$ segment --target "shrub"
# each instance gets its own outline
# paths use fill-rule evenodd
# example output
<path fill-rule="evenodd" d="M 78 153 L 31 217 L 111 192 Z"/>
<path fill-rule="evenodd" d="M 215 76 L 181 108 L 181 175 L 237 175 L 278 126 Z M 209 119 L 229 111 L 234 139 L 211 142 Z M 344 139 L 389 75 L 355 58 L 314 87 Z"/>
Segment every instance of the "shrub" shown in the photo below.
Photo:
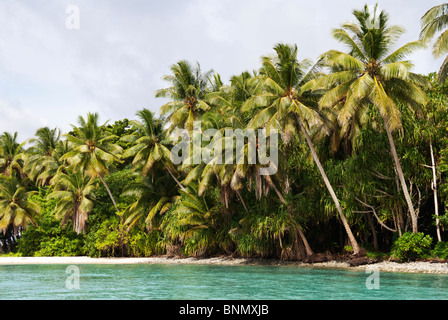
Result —
<path fill-rule="evenodd" d="M 33 201 L 37 202 L 41 208 L 41 216 L 38 220 L 37 226 L 31 225 L 23 232 L 21 237 L 18 241 L 17 252 L 23 256 L 73 256 L 84 255 L 83 244 L 83 235 L 77 235 L 72 229 L 71 221 L 63 228 L 60 221 L 56 219 L 53 212 L 57 199 L 46 199 L 47 190 L 41 188 L 38 194 L 33 196 Z"/>
<path fill-rule="evenodd" d="M 353 249 L 352 246 L 347 245 L 345 246 L 344 247 L 344 251 L 348 253 L 353 253 Z"/>
<path fill-rule="evenodd" d="M 124 248 L 127 244 L 129 240 L 129 237 L 126 233 L 123 226 L 120 222 L 118 216 L 102 221 L 97 230 L 90 232 L 86 238 L 85 245 L 85 249 L 88 256 L 104 257 L 125 256 Z"/>
<path fill-rule="evenodd" d="M 432 255 L 437 257 L 441 259 L 448 259 L 448 242 L 444 242 L 440 241 L 441 242 L 438 242 L 432 252 Z"/>
<path fill-rule="evenodd" d="M 431 236 L 427 235 L 426 236 L 422 233 L 416 233 L 407 232 L 395 241 L 392 250 L 393 257 L 397 259 L 401 262 L 406 262 L 417 259 L 426 257 L 430 252 L 432 241 L 433 240 Z"/>
<path fill-rule="evenodd" d="M 153 230 L 149 235 L 143 228 L 135 227 L 129 231 L 122 224 L 117 216 L 115 216 L 103 221 L 98 227 L 87 234 L 85 238 L 85 251 L 88 256 L 93 257 L 112 257 L 117 256 L 140 257 L 148 257 L 157 254 L 162 254 L 163 250 L 157 246 L 160 233 L 158 230 Z"/>

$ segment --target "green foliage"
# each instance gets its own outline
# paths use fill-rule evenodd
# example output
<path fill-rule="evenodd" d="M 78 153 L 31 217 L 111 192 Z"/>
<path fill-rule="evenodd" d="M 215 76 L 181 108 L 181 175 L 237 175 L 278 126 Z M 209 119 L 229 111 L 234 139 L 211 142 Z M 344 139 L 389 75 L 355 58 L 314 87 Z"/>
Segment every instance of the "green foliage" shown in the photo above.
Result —
<path fill-rule="evenodd" d="M 183 248 L 183 253 L 189 256 L 201 256 L 225 249 L 227 248 L 230 239 L 227 233 L 224 217 L 220 211 L 220 205 L 208 204 L 205 195 L 201 197 L 197 195 L 197 184 L 191 183 L 185 191 L 180 191 L 181 195 L 168 212 L 164 214 L 160 227 L 164 232 L 166 236 L 161 242 L 165 248 L 176 247 L 179 243 Z"/>
<path fill-rule="evenodd" d="M 91 257 L 114 257 L 118 256 L 141 257 L 147 257 L 163 253 L 163 249 L 159 245 L 159 240 L 160 232 L 156 230 L 149 233 L 143 228 L 133 228 L 129 233 L 118 217 L 116 216 L 103 221 L 99 227 L 94 231 L 90 232 L 85 239 L 85 250 L 87 255 Z"/>
<path fill-rule="evenodd" d="M 105 220 L 95 232 L 91 232 L 86 240 L 86 246 L 88 255 L 93 256 L 113 257 L 116 256 L 124 256 L 124 248 L 129 241 L 129 235 L 125 231 L 123 226 L 120 222 L 119 218 L 116 215 L 115 217 Z"/>
<path fill-rule="evenodd" d="M 131 124 L 129 120 L 125 118 L 125 119 L 116 121 L 112 124 L 108 124 L 104 130 L 108 131 L 116 138 L 111 141 L 120 147 L 125 150 L 133 146 L 133 144 L 128 142 L 121 139 L 123 137 L 134 133 L 135 129 L 131 127 Z M 131 164 L 131 159 L 123 159 L 122 163 L 117 164 L 117 167 L 119 170 L 123 169 Z"/>
<path fill-rule="evenodd" d="M 15 248 L 5 241 L 22 229 L 16 255 L 71 255 L 144 257 L 160 254 L 191 256 L 203 256 L 222 253 L 299 260 L 304 254 L 304 237 L 316 252 L 330 251 L 352 253 L 358 240 L 377 257 L 391 250 L 396 259 L 403 261 L 423 258 L 430 253 L 431 237 L 407 232 L 416 225 L 427 233 L 433 229 L 433 185 L 429 144 L 433 147 L 436 166 L 437 192 L 441 209 L 448 207 L 448 83 L 439 82 L 435 72 L 425 77 L 411 72 L 411 63 L 403 59 L 423 44 L 416 40 L 400 47 L 396 46 L 403 29 L 389 25 L 389 16 L 383 11 L 374 16 L 366 7 L 354 11 L 355 21 L 333 30 L 334 38 L 349 48 L 346 53 L 334 50 L 327 51 L 313 67 L 308 59 L 298 60 L 300 46 L 281 43 L 274 45 L 274 55 L 262 56 L 260 69 L 232 76 L 226 85 L 215 72 L 202 72 L 200 66 L 182 60 L 171 66 L 170 75 L 164 76 L 169 87 L 157 91 L 156 96 L 170 99 L 159 109 L 164 118 L 146 108 L 135 113 L 137 120 L 124 119 L 100 125 L 96 112 L 80 118 L 69 134 L 59 136 L 58 129 L 42 128 L 37 130 L 28 147 L 17 140 L 18 134 L 3 133 L 0 138 L 0 244 L 3 251 Z M 260 176 L 260 164 L 174 164 L 171 160 L 172 139 L 171 132 L 176 126 L 191 129 L 195 120 L 201 120 L 201 129 L 247 129 L 268 128 L 279 129 L 281 135 L 278 172 L 272 176 Z M 448 257 L 446 243 L 439 242 L 431 253 L 440 258 Z M 439 217 L 443 233 L 448 226 L 448 214 Z M 414 207 L 419 210 L 418 224 L 410 218 Z M 333 196 L 325 186 L 323 169 L 334 192 Z M 438 8 L 435 15 L 426 15 L 424 23 L 430 28 Z M 348 239 L 343 230 L 352 229 L 355 239 Z M 396 148 L 399 161 L 394 161 L 390 153 Z M 392 237 L 400 231 L 405 233 L 394 242 Z M 223 156 L 227 141 L 217 153 Z M 425 31 L 422 37 L 431 38 L 432 32 Z M 448 70 L 448 59 L 442 69 Z M 216 147 L 223 139 L 213 141 Z M 245 156 L 249 147 L 244 144 Z"/>
<path fill-rule="evenodd" d="M 345 246 L 344 249 L 346 252 L 351 253 L 353 252 L 353 248 L 350 246 Z"/>
<path fill-rule="evenodd" d="M 441 259 L 448 259 L 448 242 L 439 241 L 436 245 L 432 251 L 432 255 Z"/>
<path fill-rule="evenodd" d="M 401 237 L 396 240 L 392 248 L 393 257 L 397 259 L 402 262 L 406 262 L 417 259 L 426 257 L 430 253 L 432 241 L 433 241 L 432 237 L 428 235 L 425 236 L 424 233 L 416 233 L 406 232 Z"/>
<path fill-rule="evenodd" d="M 164 249 L 159 245 L 159 241 L 161 233 L 159 230 L 154 230 L 149 233 L 143 230 L 139 230 L 134 228 L 130 234 L 130 239 L 128 243 L 128 252 L 129 256 L 136 257 L 147 257 L 155 255 L 159 255 L 164 253 Z"/>
<path fill-rule="evenodd" d="M 116 200 L 119 211 L 122 211 L 133 202 L 135 198 L 127 196 L 122 195 L 127 185 L 133 182 L 137 179 L 132 170 L 126 167 L 125 169 L 114 171 L 109 175 L 104 178 L 112 193 Z M 95 190 L 96 209 L 101 211 L 105 216 L 110 216 L 111 214 L 115 214 L 113 205 L 110 201 L 110 199 L 106 189 L 104 185 L 99 182 Z"/>
<path fill-rule="evenodd" d="M 439 217 L 439 221 L 440 225 L 442 225 L 446 227 L 448 227 L 448 212 L 445 212 L 445 214 L 440 216 Z M 434 214 L 434 221 L 436 217 Z"/>
<path fill-rule="evenodd" d="M 83 235 L 78 235 L 71 229 L 71 223 L 69 223 L 63 228 L 60 221 L 55 216 L 53 212 L 58 200 L 53 199 L 47 199 L 48 190 L 44 189 L 40 189 L 38 194 L 32 197 L 33 201 L 39 204 L 41 208 L 41 216 L 36 227 L 32 225 L 25 230 L 18 242 L 17 252 L 23 256 L 77 256 L 85 254 L 83 247 Z"/>

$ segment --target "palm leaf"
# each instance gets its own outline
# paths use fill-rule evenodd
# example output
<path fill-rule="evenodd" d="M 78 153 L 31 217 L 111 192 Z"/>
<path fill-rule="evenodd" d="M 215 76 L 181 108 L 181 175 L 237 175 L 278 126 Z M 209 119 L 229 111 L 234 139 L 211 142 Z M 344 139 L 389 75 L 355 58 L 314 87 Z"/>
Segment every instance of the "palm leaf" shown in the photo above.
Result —
<path fill-rule="evenodd" d="M 420 40 L 416 40 L 418 41 L 413 41 L 406 44 L 396 50 L 383 59 L 382 62 L 384 64 L 395 63 L 400 61 L 406 57 L 408 55 L 412 53 L 417 49 L 423 48 L 424 46 L 424 42 Z"/>
<path fill-rule="evenodd" d="M 448 52 L 448 30 L 445 30 L 435 41 L 433 47 L 433 52 L 432 50 L 433 55 L 437 58 L 441 57 L 442 55 Z"/>

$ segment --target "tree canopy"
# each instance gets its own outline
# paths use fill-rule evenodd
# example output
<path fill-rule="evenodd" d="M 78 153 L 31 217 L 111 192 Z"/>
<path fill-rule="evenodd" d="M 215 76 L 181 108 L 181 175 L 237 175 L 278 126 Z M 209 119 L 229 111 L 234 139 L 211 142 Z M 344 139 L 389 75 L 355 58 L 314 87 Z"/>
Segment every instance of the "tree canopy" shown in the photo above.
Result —
<path fill-rule="evenodd" d="M 300 46 L 288 43 L 274 43 L 272 51 L 261 56 L 259 69 L 234 75 L 226 83 L 216 71 L 202 72 L 200 64 L 182 60 L 173 64 L 164 78 L 168 85 L 153 94 L 170 100 L 155 111 L 148 107 L 135 111 L 135 119 L 119 119 L 114 122 L 101 122 L 98 112 L 80 116 L 70 132 L 63 133 L 57 128 L 42 127 L 28 140 L 19 142 L 17 133 L 4 132 L 0 137 L 0 230 L 1 250 L 27 255 L 150 256 L 160 254 L 172 256 L 207 256 L 217 254 L 307 261 L 318 253 L 359 256 L 367 251 L 373 256 L 395 254 L 400 259 L 410 259 L 403 251 L 403 242 L 437 236 L 436 257 L 445 259 L 448 193 L 448 90 L 445 61 L 440 69 L 425 75 L 413 73 L 413 63 L 406 58 L 416 50 L 424 50 L 437 33 L 441 33 L 432 46 L 436 57 L 447 53 L 447 3 L 422 12 L 420 39 L 402 44 L 399 38 L 404 32 L 385 11 L 365 6 L 353 11 L 353 22 L 344 23 L 332 30 L 333 37 L 346 47 L 342 50 L 330 50 L 313 59 L 301 56 Z M 173 160 L 175 147 L 180 145 L 175 129 L 181 130 L 186 148 L 182 163 Z M 273 164 L 275 173 L 264 170 Z M 192 161 L 199 155 L 201 162 Z"/>

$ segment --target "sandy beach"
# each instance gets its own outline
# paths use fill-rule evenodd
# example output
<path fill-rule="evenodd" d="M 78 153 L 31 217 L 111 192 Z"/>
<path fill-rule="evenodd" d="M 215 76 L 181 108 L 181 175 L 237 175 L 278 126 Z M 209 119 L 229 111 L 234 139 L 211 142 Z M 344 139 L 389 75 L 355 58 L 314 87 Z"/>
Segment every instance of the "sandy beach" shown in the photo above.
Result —
<path fill-rule="evenodd" d="M 338 261 L 333 261 L 314 263 L 306 263 L 298 261 L 286 261 L 263 259 L 235 258 L 227 257 L 199 258 L 182 258 L 160 257 L 138 258 L 93 258 L 81 256 L 83 257 L 0 257 L 0 265 L 18 265 L 41 264 L 71 264 L 75 265 L 82 264 L 196 264 L 219 265 L 269 265 L 288 266 L 322 268 L 330 268 L 351 270 L 355 271 L 376 270 L 383 272 L 431 273 L 434 274 L 448 274 L 448 263 L 438 262 L 418 262 L 400 263 L 387 261 L 351 267 L 348 262 Z"/>

